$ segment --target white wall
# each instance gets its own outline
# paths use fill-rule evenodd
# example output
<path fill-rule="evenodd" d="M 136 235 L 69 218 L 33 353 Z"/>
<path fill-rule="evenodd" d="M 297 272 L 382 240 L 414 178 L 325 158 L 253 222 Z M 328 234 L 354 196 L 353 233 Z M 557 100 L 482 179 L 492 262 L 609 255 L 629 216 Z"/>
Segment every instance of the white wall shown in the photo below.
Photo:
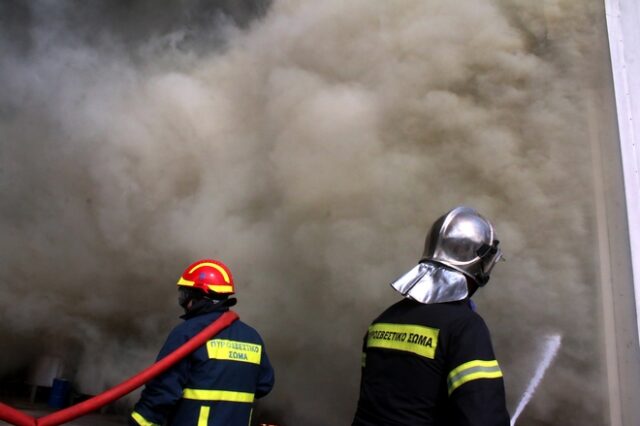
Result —
<path fill-rule="evenodd" d="M 624 202 L 620 202 L 621 209 L 626 209 L 627 223 L 622 225 L 624 214 L 607 213 L 605 239 L 601 239 L 600 252 L 609 251 L 608 261 L 602 277 L 603 316 L 605 335 L 606 366 L 609 396 L 610 422 L 612 426 L 637 424 L 640 413 L 637 403 L 640 392 L 640 319 L 637 313 L 640 309 L 640 150 L 638 146 L 640 139 L 640 77 L 640 30 L 637 24 L 640 20 L 640 4 L 635 0 L 604 0 L 605 7 L 619 136 L 619 160 L 621 165 L 624 185 Z M 620 251 L 625 244 L 621 244 L 624 225 L 628 226 L 628 256 Z M 615 196 L 607 195 L 602 198 L 607 201 L 605 209 L 611 211 L 616 209 Z M 610 187 L 604 190 L 609 194 L 615 192 Z M 610 152 L 618 149 L 609 147 Z M 610 276 L 608 283 L 605 274 Z M 605 186 L 607 178 L 603 175 Z M 602 148 L 601 153 L 607 150 Z"/>
<path fill-rule="evenodd" d="M 640 151 L 638 145 L 640 138 L 640 30 L 638 24 L 640 20 L 640 4 L 635 0 L 605 0 L 606 12 L 616 101 L 625 187 L 627 210 L 636 301 L 636 309 L 640 308 L 640 177 L 639 173 Z M 638 330 L 640 333 L 640 317 L 637 317 Z"/>

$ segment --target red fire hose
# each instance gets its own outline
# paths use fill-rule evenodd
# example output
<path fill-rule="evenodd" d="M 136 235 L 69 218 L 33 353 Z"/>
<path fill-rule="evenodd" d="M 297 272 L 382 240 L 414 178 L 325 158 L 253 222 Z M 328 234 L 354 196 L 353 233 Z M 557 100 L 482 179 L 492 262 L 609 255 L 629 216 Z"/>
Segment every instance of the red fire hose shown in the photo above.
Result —
<path fill-rule="evenodd" d="M 168 369 L 183 358 L 204 344 L 208 340 L 230 325 L 234 321 L 238 319 L 238 315 L 232 311 L 228 311 L 222 314 L 219 318 L 173 352 L 139 373 L 116 386 L 96 396 L 72 406 L 37 419 L 27 415 L 5 404 L 0 403 L 0 420 L 4 420 L 16 426 L 57 426 L 96 410 L 132 391 Z"/>
<path fill-rule="evenodd" d="M 12 407 L 2 403 L 0 403 L 0 419 L 8 422 L 11 424 L 18 426 L 36 426 L 36 419 L 31 416 L 25 414 L 20 411 L 13 408 Z"/>

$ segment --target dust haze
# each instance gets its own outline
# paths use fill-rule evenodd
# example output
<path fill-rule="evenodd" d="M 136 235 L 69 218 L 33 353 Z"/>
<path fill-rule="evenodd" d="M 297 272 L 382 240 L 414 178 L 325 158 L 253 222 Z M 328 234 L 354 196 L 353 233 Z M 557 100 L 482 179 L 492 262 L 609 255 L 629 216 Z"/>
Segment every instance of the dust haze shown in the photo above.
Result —
<path fill-rule="evenodd" d="M 237 281 L 240 316 L 262 333 L 276 370 L 276 389 L 259 405 L 267 420 L 285 425 L 349 425 L 358 394 L 361 339 L 368 323 L 385 307 L 399 298 L 387 284 L 417 263 L 428 226 L 439 215 L 458 204 L 472 205 L 494 222 L 508 261 L 497 266 L 490 283 L 475 299 L 492 331 L 496 352 L 505 373 L 509 408 L 513 410 L 535 369 L 544 336 L 554 332 L 564 335 L 559 357 L 517 424 L 594 424 L 606 405 L 601 389 L 602 362 L 597 344 L 598 283 L 591 166 L 585 107 L 589 94 L 603 83 L 603 6 L 596 0 L 335 1 L 213 2 L 168 0 L 160 11 L 152 1 L 40 1 L 4 1 L 0 7 L 0 298 L 0 374 L 10 374 L 33 363 L 44 353 L 67 359 L 67 373 L 82 392 L 99 392 L 150 364 L 179 313 L 174 282 L 187 264 L 201 257 L 217 257 L 229 265 Z"/>

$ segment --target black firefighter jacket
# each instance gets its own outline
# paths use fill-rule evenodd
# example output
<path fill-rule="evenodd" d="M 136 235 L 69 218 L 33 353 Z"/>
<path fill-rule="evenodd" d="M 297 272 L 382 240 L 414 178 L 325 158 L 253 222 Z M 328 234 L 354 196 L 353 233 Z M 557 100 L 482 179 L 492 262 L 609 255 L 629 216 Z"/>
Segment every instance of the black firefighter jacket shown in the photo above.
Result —
<path fill-rule="evenodd" d="M 148 383 L 142 393 L 140 401 L 136 404 L 129 423 L 144 426 L 164 425 L 179 426 L 246 426 L 250 424 L 254 399 L 268 394 L 274 385 L 274 374 L 262 340 L 257 331 L 240 320 L 236 320 L 212 339 L 167 371 Z M 228 307 L 219 307 L 212 312 L 205 308 L 182 317 L 186 320 L 172 330 L 158 356 L 158 360 L 169 354 L 219 317 Z"/>
<path fill-rule="evenodd" d="M 362 375 L 359 402 L 352 426 L 509 426 L 510 421 L 505 402 L 505 393 L 501 370 L 493 352 L 489 331 L 482 318 L 471 309 L 467 301 L 435 304 L 422 304 L 409 299 L 405 299 L 389 307 L 370 326 L 364 340 Z"/>

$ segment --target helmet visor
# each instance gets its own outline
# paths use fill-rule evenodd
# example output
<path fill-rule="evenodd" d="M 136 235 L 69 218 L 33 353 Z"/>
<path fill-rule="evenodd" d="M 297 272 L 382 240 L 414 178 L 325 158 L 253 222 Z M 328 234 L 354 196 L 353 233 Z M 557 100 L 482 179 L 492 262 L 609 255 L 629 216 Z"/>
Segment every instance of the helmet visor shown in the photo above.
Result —
<path fill-rule="evenodd" d="M 498 247 L 499 243 L 499 240 L 494 240 L 493 244 L 489 247 L 487 251 L 481 255 L 481 267 L 482 269 L 481 274 L 482 282 L 478 284 L 483 285 L 488 281 L 491 272 L 494 267 L 499 261 L 504 259 L 501 249 Z"/>

